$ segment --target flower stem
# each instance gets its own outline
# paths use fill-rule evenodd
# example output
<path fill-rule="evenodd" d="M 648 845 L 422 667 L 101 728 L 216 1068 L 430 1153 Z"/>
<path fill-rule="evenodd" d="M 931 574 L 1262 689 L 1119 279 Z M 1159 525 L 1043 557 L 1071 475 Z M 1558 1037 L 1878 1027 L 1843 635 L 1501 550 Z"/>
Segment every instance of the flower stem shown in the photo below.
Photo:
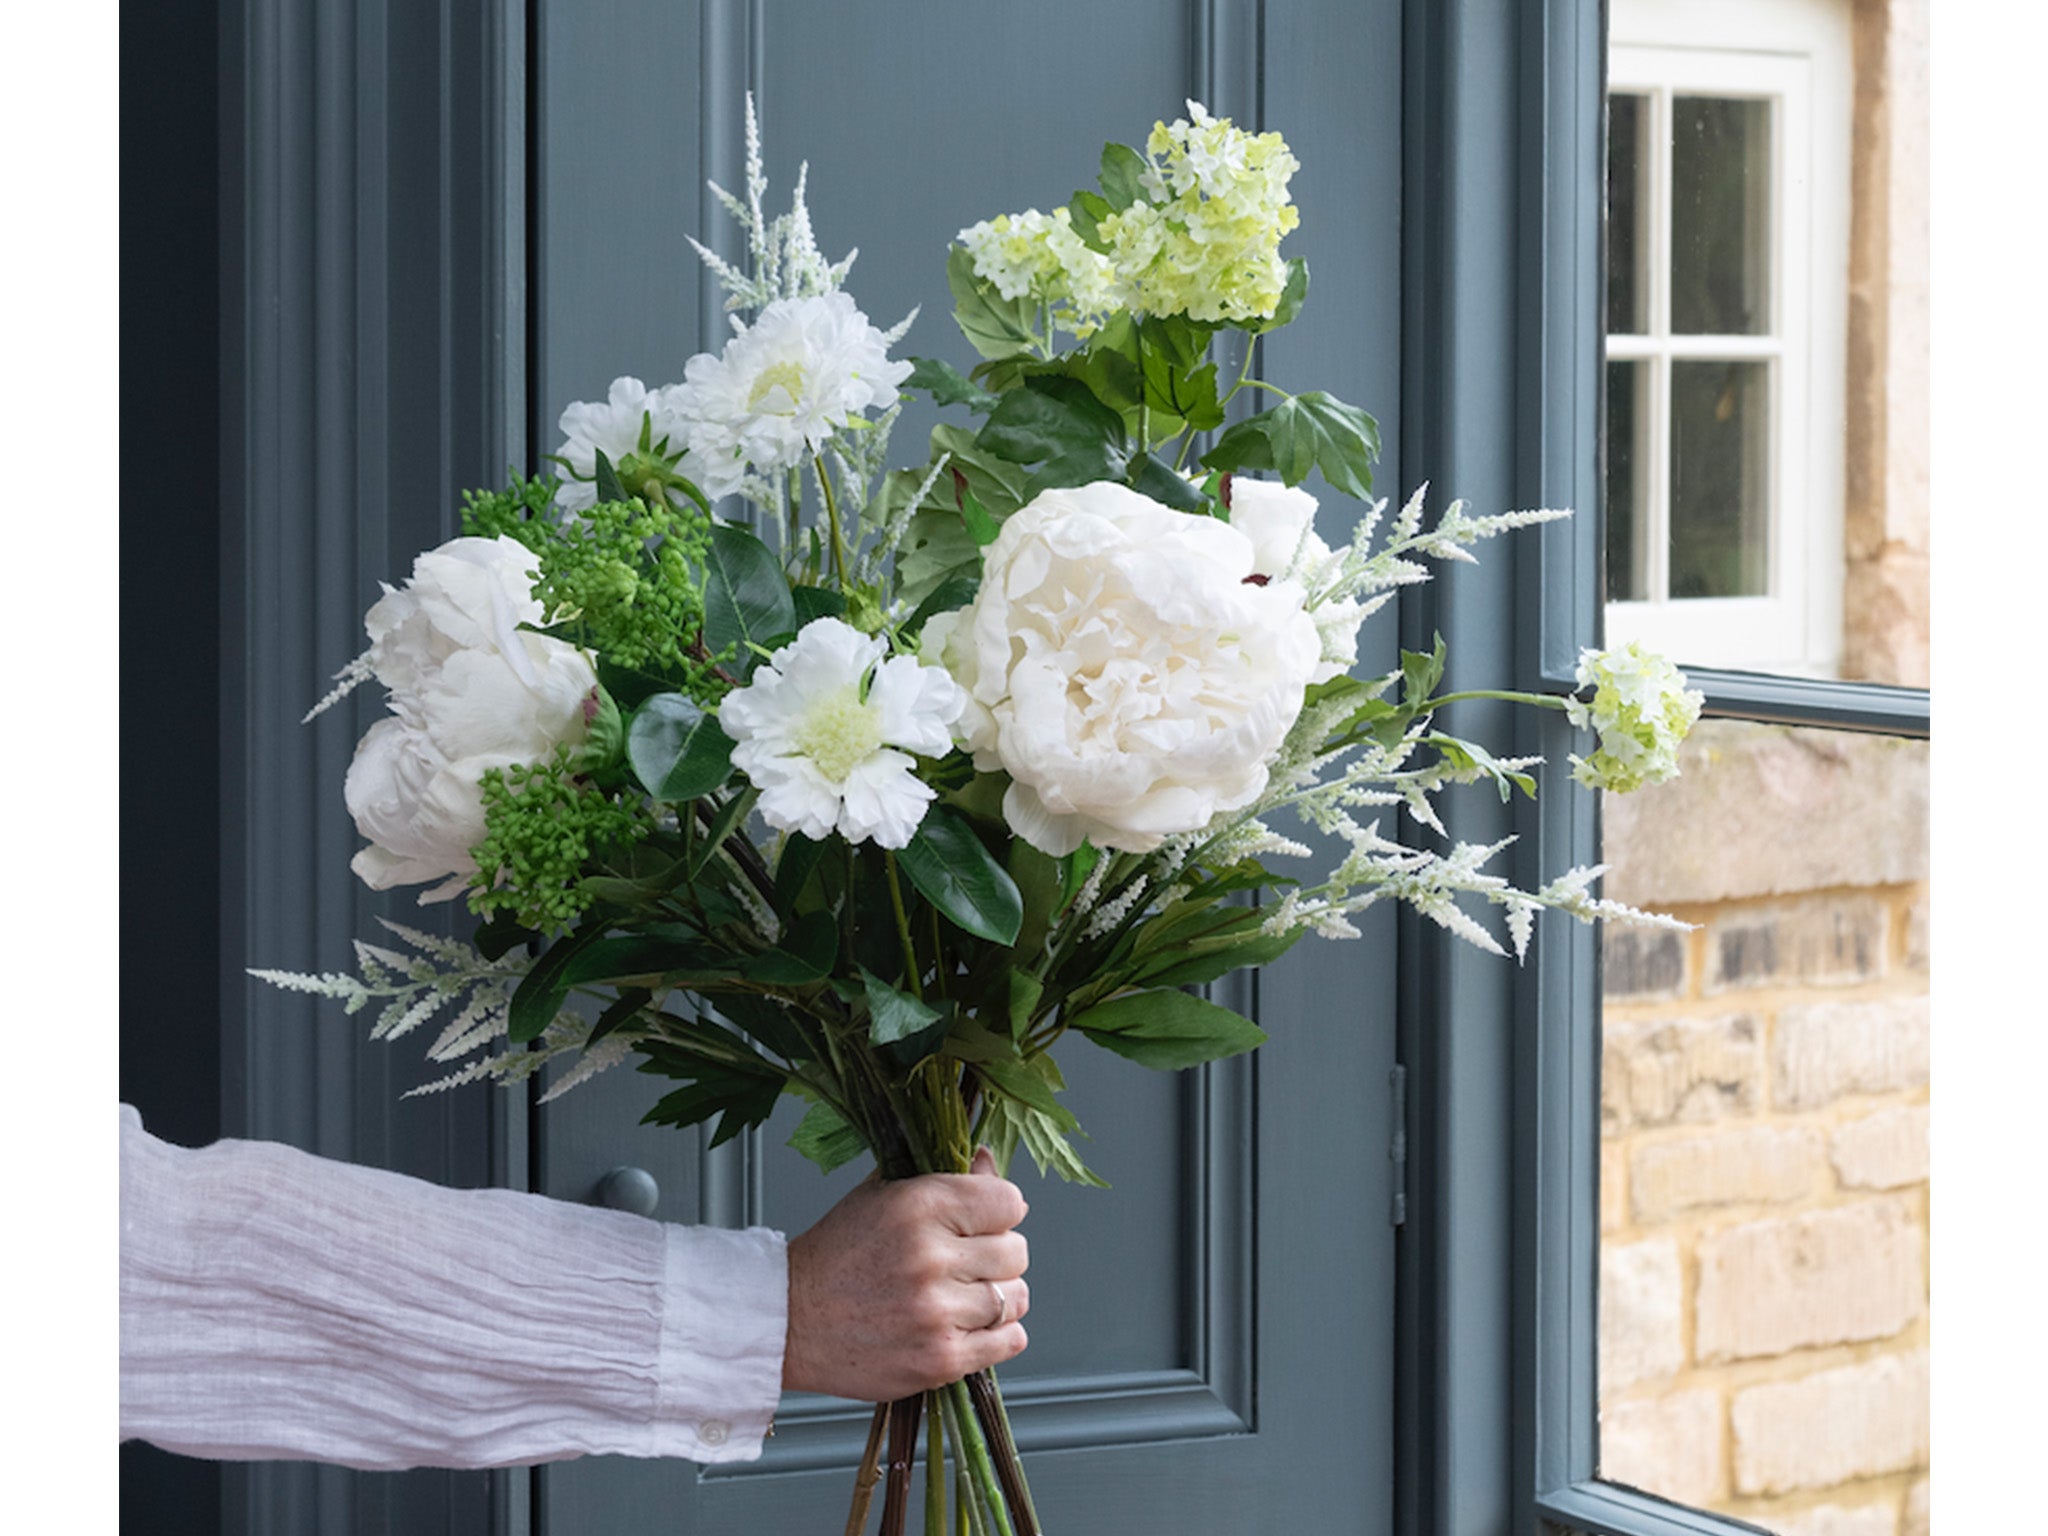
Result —
<path fill-rule="evenodd" d="M 1561 709 L 1566 708 L 1567 700 L 1564 696 L 1505 690 L 1491 690 L 1479 689 L 1462 691 L 1440 696 L 1429 701 L 1424 707 L 1424 712 L 1432 712 L 1445 705 L 1463 701 L 1487 699 Z"/>
<path fill-rule="evenodd" d="M 830 480 L 820 455 L 814 455 L 814 463 L 828 520 L 832 544 L 832 557 L 835 576 L 842 591 L 846 585 L 847 560 L 842 529 Z"/>
<path fill-rule="evenodd" d="M 1006 1414 L 1002 1406 L 992 1370 L 986 1369 L 967 1378 L 964 1386 L 973 1404 L 976 1417 L 986 1436 L 996 1475 L 1020 1536 L 1040 1536 L 1039 1523 L 1023 1473 Z"/>
<path fill-rule="evenodd" d="M 863 1456 L 856 1474 L 853 1498 L 845 1529 L 845 1536 L 863 1536 L 871 1503 L 874 1486 L 879 1479 L 879 1461 L 884 1427 L 888 1418 L 889 1408 L 887 1404 L 876 1404 Z"/>
<path fill-rule="evenodd" d="M 990 1461 L 989 1450 L 976 1419 L 974 1405 L 966 1383 L 956 1382 L 944 1389 L 952 1400 L 959 1436 L 966 1453 L 965 1460 L 981 1498 L 1000 1536 L 1015 1536 L 1005 1505 L 1002 1489 Z M 1036 1536 L 1035 1529 L 1027 1536 Z"/>
<path fill-rule="evenodd" d="M 916 1457 L 916 1435 L 924 1398 L 920 1392 L 888 1405 L 889 1427 L 888 1464 L 880 1536 L 903 1536 L 907 1520 L 909 1487 Z"/>
<path fill-rule="evenodd" d="M 913 996 L 922 1002 L 924 996 L 921 978 L 921 968 L 909 928 L 906 909 L 901 890 L 896 859 L 893 850 L 883 849 L 883 857 L 895 924 L 903 950 L 909 987 Z"/>
<path fill-rule="evenodd" d="M 947 1529 L 943 1419 L 936 1392 L 927 1394 L 925 1509 L 924 1536 L 948 1536 Z"/>

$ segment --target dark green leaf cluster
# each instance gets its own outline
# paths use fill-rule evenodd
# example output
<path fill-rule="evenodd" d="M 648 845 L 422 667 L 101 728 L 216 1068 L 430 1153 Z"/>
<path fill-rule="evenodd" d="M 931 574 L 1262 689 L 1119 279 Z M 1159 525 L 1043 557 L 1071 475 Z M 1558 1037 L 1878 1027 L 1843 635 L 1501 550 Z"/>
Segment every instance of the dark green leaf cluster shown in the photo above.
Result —
<path fill-rule="evenodd" d="M 644 838 L 652 830 L 652 818 L 637 795 L 617 796 L 599 789 L 591 779 L 574 772 L 566 754 L 540 764 L 488 769 L 481 780 L 486 835 L 473 851 L 478 867 L 468 899 L 473 910 L 487 917 L 500 913 L 528 929 L 544 932 L 568 928 L 582 917 L 593 899 L 583 880 L 588 863 L 595 857 Z"/>

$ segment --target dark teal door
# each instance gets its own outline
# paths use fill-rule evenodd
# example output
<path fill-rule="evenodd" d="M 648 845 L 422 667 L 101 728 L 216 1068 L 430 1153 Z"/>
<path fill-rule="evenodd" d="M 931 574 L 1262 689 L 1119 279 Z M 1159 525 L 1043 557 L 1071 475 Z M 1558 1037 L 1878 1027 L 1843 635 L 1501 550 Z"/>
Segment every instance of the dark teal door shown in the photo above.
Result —
<path fill-rule="evenodd" d="M 879 325 L 923 307 L 899 354 L 974 361 L 951 322 L 942 264 L 956 230 L 998 212 L 1053 207 L 1088 183 L 1105 140 L 1135 141 L 1194 96 L 1219 114 L 1284 133 L 1304 166 L 1293 184 L 1304 218 L 1286 250 L 1308 257 L 1315 279 L 1307 317 L 1274 342 L 1265 374 L 1328 389 L 1375 412 L 1389 444 L 1398 443 L 1400 9 L 1392 0 L 1188 0 L 894 1 L 658 0 L 600 5 L 542 4 L 528 102 L 535 115 L 531 444 L 549 451 L 564 403 L 601 397 L 616 373 L 667 383 L 725 328 L 683 235 L 720 247 L 731 232 L 701 184 L 741 187 L 742 94 L 754 89 L 763 114 L 771 209 L 784 205 L 800 159 L 810 161 L 810 207 L 827 256 L 861 249 L 848 289 Z M 1019 1178 L 1032 1202 L 1032 1348 L 1004 1377 L 1046 1528 L 1063 1536 L 1265 1530 L 1387 1533 L 1392 1527 L 1394 1250 L 1389 1073 L 1394 1061 L 1393 923 L 1383 918 L 1355 942 L 1313 941 L 1224 1001 L 1258 1017 L 1273 1039 L 1255 1058 L 1168 1079 L 1080 1045 L 1067 1053 L 1072 1099 L 1109 1192 Z M 869 1415 L 858 1404 L 792 1398 L 760 1463 L 707 1474 L 692 1464 L 595 1458 L 538 1472 L 533 1527 L 543 1534 L 838 1531 Z M 697 1135 L 637 1128 L 659 1086 L 621 1071 L 546 1107 L 535 1124 L 537 1187 L 585 1200 L 608 1168 L 630 1163 L 655 1173 L 667 1220 L 805 1227 L 844 1189 L 783 1148 L 787 1119 L 707 1156 Z M 1318 484 L 1325 535 L 1346 537 L 1359 509 Z M 905 463 L 919 459 L 932 414 L 908 410 L 896 437 Z M 1365 635 L 1364 670 L 1394 666 L 1392 625 Z M 1407 489 L 1392 458 L 1382 464 L 1383 491 Z"/>

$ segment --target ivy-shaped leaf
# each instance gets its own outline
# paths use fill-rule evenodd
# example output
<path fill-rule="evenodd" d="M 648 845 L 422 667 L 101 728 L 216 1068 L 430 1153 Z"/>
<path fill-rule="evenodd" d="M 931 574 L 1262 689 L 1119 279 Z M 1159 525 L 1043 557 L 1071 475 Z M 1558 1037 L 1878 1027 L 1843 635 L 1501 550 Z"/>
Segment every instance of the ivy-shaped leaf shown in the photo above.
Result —
<path fill-rule="evenodd" d="M 1039 340 L 1036 330 L 1037 306 L 1027 299 L 1005 300 L 991 283 L 986 283 L 974 273 L 972 257 L 965 247 L 957 244 L 950 249 L 947 262 L 947 281 L 955 302 L 954 319 L 965 337 L 985 359 L 1003 358 L 1034 350 Z"/>
<path fill-rule="evenodd" d="M 1379 454 L 1378 426 L 1369 414 L 1318 390 L 1300 395 L 1229 427 L 1200 462 L 1216 470 L 1265 469 L 1277 471 L 1286 485 L 1297 485 L 1314 469 L 1320 469 L 1332 488 L 1360 499 L 1370 499 L 1373 466 Z"/>

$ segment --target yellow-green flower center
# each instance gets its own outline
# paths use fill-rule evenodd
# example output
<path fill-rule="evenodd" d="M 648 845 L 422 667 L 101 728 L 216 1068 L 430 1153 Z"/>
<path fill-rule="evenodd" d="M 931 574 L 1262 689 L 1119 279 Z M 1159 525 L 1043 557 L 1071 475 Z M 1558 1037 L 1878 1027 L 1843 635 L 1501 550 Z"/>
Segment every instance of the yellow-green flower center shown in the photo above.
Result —
<path fill-rule="evenodd" d="M 765 399 L 778 387 L 785 392 L 786 402 L 778 408 L 783 415 L 793 413 L 802 395 L 804 384 L 804 373 L 801 363 L 791 360 L 785 360 L 765 368 L 758 376 L 749 395 L 748 404 L 750 410 L 760 410 Z"/>
<path fill-rule="evenodd" d="M 799 754 L 811 760 L 831 783 L 843 783 L 850 773 L 882 745 L 877 714 L 861 699 L 857 688 L 850 686 L 812 702 L 791 738 Z"/>

